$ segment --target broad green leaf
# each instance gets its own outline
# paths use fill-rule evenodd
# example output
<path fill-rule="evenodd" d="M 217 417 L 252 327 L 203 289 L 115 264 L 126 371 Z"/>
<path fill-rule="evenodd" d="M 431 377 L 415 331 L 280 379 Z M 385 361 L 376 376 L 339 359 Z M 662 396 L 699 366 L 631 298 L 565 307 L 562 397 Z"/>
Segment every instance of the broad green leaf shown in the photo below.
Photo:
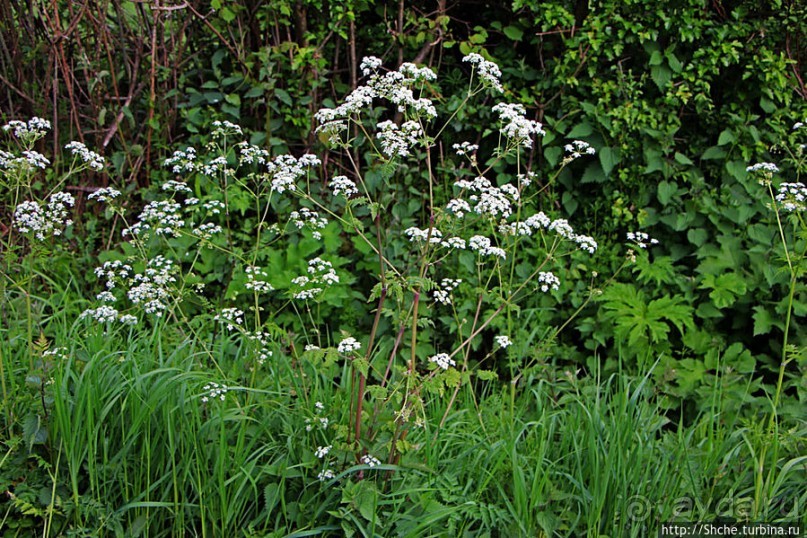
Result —
<path fill-rule="evenodd" d="M 706 160 L 710 160 L 721 159 L 726 156 L 726 151 L 721 148 L 717 146 L 711 146 L 702 154 L 701 159 Z"/>
<path fill-rule="evenodd" d="M 598 152 L 599 157 L 602 169 L 606 177 L 608 177 L 613 169 L 621 161 L 621 155 L 618 148 L 608 147 L 603 147 Z"/>
<path fill-rule="evenodd" d="M 659 89 L 663 88 L 668 84 L 672 77 L 672 73 L 670 69 L 664 66 L 651 66 L 651 76 L 653 80 Z"/>
<path fill-rule="evenodd" d="M 692 160 L 690 159 L 685 155 L 677 151 L 674 155 L 674 160 L 680 164 L 685 165 L 690 165 L 694 164 Z"/>
<path fill-rule="evenodd" d="M 661 181 L 658 186 L 657 195 L 660 202 L 664 206 L 668 205 L 672 198 L 678 191 L 678 186 L 673 182 Z"/>
<path fill-rule="evenodd" d="M 510 26 L 504 27 L 503 31 L 506 36 L 510 39 L 514 41 L 521 41 L 523 37 L 523 30 L 522 30 L 516 26 Z"/>
<path fill-rule="evenodd" d="M 723 146 L 735 142 L 736 138 L 732 131 L 727 129 L 720 133 L 718 140 L 718 146 Z"/>
<path fill-rule="evenodd" d="M 574 126 L 571 131 L 566 134 L 566 138 L 577 139 L 587 137 L 593 133 L 593 127 L 589 123 L 584 121 Z"/>

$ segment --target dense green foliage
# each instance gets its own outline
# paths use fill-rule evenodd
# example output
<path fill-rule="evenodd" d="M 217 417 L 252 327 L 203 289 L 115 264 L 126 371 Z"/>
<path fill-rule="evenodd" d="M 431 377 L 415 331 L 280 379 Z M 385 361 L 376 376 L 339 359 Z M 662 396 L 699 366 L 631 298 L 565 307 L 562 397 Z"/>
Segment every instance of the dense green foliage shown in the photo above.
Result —
<path fill-rule="evenodd" d="M 115 535 L 300 536 L 324 533 L 370 536 L 644 536 L 661 521 L 723 518 L 758 521 L 805 520 L 807 361 L 807 231 L 802 212 L 786 212 L 774 198 L 781 182 L 805 181 L 807 116 L 801 59 L 807 52 L 807 8 L 801 2 L 600 0 L 431 3 L 342 0 L 167 2 L 34 2 L 0 4 L 0 120 L 48 117 L 52 133 L 26 144 L 2 132 L 2 326 L 0 334 L 0 535 Z M 335 107 L 369 78 L 360 61 L 373 54 L 392 72 L 406 60 L 435 68 L 440 78 L 412 86 L 439 109 L 439 122 L 415 116 L 425 131 L 406 159 L 383 154 L 373 136 L 384 120 L 409 121 L 411 112 L 374 104 L 336 145 L 318 130 L 317 110 Z M 542 233 L 534 242 L 497 235 L 494 219 L 452 221 L 445 207 L 458 194 L 454 183 L 480 176 L 524 190 L 530 177 L 536 194 L 512 200 L 519 218 L 541 211 L 600 243 L 594 257 Z M 178 282 L 162 304 L 167 316 L 105 331 L 81 316 L 106 282 L 92 271 L 105 262 L 130 263 L 133 275 L 159 269 L 164 258 Z M 44 203 L 59 189 L 76 195 L 75 224 L 56 240 L 37 242 L 11 225 L 15 208 L 28 199 Z M 492 235 L 509 256 L 492 270 L 470 251 L 441 256 L 425 247 L 415 251 L 405 229 L 435 226 L 456 236 Z M 262 162 L 247 162 L 240 140 L 265 156 L 317 154 L 323 161 L 298 178 L 305 186 L 294 196 L 279 196 Z M 139 239 L 121 235 L 145 206 L 169 203 L 184 207 L 183 233 Z M 519 102 L 547 134 L 516 150 L 503 142 L 493 104 Z M 293 296 L 316 285 L 296 282 L 321 255 L 340 277 L 314 301 L 296 304 Z M 496 62 L 502 69 L 503 94 L 470 85 L 477 71 L 462 58 L 473 52 Z M 56 162 L 43 171 L 4 164 L 24 149 L 42 151 Z M 108 160 L 101 171 L 61 149 L 70 140 L 81 140 Z M 361 187 L 361 196 L 332 196 L 332 179 L 344 174 Z M 432 299 L 443 278 L 460 279 L 449 309 Z M 575 139 L 591 144 L 595 156 L 567 161 L 564 147 Z M 116 204 L 96 204 L 88 195 L 107 185 L 124 191 Z M 539 293 L 538 270 L 559 275 L 559 289 Z M 659 241 L 643 250 L 625 236 L 640 229 Z M 360 339 L 368 354 L 336 351 L 350 334 Z M 775 161 L 782 172 L 772 176 L 746 169 L 757 161 Z M 425 358 L 452 351 L 458 368 L 439 368 Z M 224 308 L 240 308 L 245 320 L 228 331 Z M 130 312 L 140 307 L 131 297 L 106 285 Z M 480 145 L 472 157 L 451 150 L 462 141 Z M 326 459 L 334 463 L 335 478 L 317 481 Z M 198 163 L 180 172 L 162 164 L 168 159 Z M 221 401 L 210 396 L 211 382 L 230 387 Z M 304 208 L 329 219 L 327 226 L 298 215 Z M 225 230 L 214 237 L 197 231 L 201 221 Z M 264 276 L 274 291 L 261 297 L 254 284 Z M 372 453 L 385 461 L 378 467 L 360 459 Z M 499 345 L 495 335 L 508 335 L 513 345 Z M 406 425 L 410 412 L 424 428 Z M 330 426 L 308 428 L 327 416 Z"/>

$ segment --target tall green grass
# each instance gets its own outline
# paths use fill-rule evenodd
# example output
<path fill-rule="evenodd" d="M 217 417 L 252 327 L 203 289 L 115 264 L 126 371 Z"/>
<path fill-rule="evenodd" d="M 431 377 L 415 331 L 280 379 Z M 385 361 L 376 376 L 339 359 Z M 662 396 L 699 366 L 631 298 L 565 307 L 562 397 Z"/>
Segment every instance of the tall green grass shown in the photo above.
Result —
<path fill-rule="evenodd" d="M 518 387 L 491 381 L 485 390 L 462 389 L 441 429 L 437 429 L 448 401 L 431 404 L 424 427 L 411 430 L 400 462 L 371 468 L 340 454 L 335 479 L 316 480 L 322 464 L 312 453 L 328 441 L 330 430 L 348 426 L 351 412 L 340 383 L 309 368 L 277 361 L 258 376 L 244 370 L 244 349 L 237 340 L 213 338 L 213 330 L 198 331 L 208 339 L 180 333 L 166 323 L 149 334 L 86 334 L 84 326 L 63 327 L 58 339 L 74 343 L 51 373 L 53 381 L 47 385 L 47 416 L 39 411 L 48 438 L 17 444 L 7 433 L 0 456 L 4 476 L 29 470 L 36 494 L 26 496 L 25 481 L 4 486 L 19 493 L 16 502 L 5 501 L 2 524 L 13 537 L 11 522 L 30 520 L 40 536 L 566 536 L 649 536 L 665 521 L 728 518 L 752 521 L 805 521 L 804 424 L 783 424 L 772 439 L 763 420 L 733 418 L 723 412 L 719 391 L 708 414 L 671 421 L 659 405 L 649 378 L 614 375 L 604 379 L 551 374 L 549 368 L 526 375 Z M 330 429 L 306 431 L 306 421 L 316 400 L 325 403 Z M 6 372 L 27 364 L 13 339 L 1 340 Z M 223 400 L 201 401 L 211 380 L 231 387 Z"/>

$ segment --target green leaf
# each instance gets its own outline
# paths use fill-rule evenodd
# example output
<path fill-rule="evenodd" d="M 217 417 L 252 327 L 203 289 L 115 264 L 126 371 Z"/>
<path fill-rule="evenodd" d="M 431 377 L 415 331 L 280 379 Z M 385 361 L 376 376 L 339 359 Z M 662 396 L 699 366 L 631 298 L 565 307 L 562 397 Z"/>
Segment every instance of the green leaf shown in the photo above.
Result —
<path fill-rule="evenodd" d="M 554 147 L 549 147 L 544 150 L 544 156 L 550 166 L 554 168 L 559 162 L 563 152 L 562 148 L 558 146 L 552 146 Z"/>
<path fill-rule="evenodd" d="M 659 89 L 661 89 L 668 84 L 672 77 L 672 73 L 670 69 L 664 66 L 651 66 L 651 77 Z"/>
<path fill-rule="evenodd" d="M 582 175 L 580 182 L 583 183 L 600 183 L 605 181 L 606 177 L 599 162 L 591 162 Z"/>
<path fill-rule="evenodd" d="M 598 152 L 600 161 L 605 177 L 608 177 L 613 169 L 621 161 L 621 155 L 618 148 L 608 147 L 603 147 Z"/>
<path fill-rule="evenodd" d="M 756 336 L 768 334 L 775 325 L 775 321 L 768 310 L 763 306 L 755 306 L 754 309 L 753 321 L 754 319 L 754 330 L 753 335 Z"/>
<path fill-rule="evenodd" d="M 223 7 L 220 11 L 221 18 L 226 22 L 231 23 L 236 17 L 235 13 L 227 7 Z"/>
<path fill-rule="evenodd" d="M 673 182 L 661 181 L 658 186 L 657 195 L 660 203 L 665 206 L 668 205 L 672 198 L 677 192 L 678 188 L 677 184 Z"/>
<path fill-rule="evenodd" d="M 571 131 L 566 134 L 566 138 L 578 139 L 586 137 L 593 133 L 593 127 L 589 123 L 584 121 L 574 126 Z"/>
<path fill-rule="evenodd" d="M 743 161 L 728 161 L 725 166 L 728 173 L 740 182 L 747 176 L 747 163 Z"/>
<path fill-rule="evenodd" d="M 718 146 L 723 146 L 735 142 L 736 138 L 732 131 L 727 129 L 720 133 L 718 140 Z"/>
<path fill-rule="evenodd" d="M 287 91 L 281 88 L 277 88 L 273 91 L 276 98 L 285 104 L 291 106 L 293 101 L 291 97 Z"/>
<path fill-rule="evenodd" d="M 515 26 L 511 26 L 504 27 L 503 31 L 506 36 L 510 39 L 514 41 L 521 41 L 523 37 L 523 30 Z"/>
<path fill-rule="evenodd" d="M 677 73 L 681 73 L 683 65 L 681 61 L 673 54 L 672 50 L 668 50 L 665 55 L 667 59 L 669 65 L 672 70 Z"/>
<path fill-rule="evenodd" d="M 701 159 L 706 160 L 711 160 L 722 159 L 727 155 L 726 151 L 721 148 L 717 146 L 711 146 L 702 154 Z"/>
<path fill-rule="evenodd" d="M 674 156 L 674 160 L 680 164 L 685 165 L 690 165 L 694 164 L 693 161 L 683 154 L 679 152 L 676 152 Z"/>
<path fill-rule="evenodd" d="M 699 247 L 705 243 L 708 238 L 708 232 L 703 228 L 692 228 L 687 231 L 687 237 L 689 242 Z"/>

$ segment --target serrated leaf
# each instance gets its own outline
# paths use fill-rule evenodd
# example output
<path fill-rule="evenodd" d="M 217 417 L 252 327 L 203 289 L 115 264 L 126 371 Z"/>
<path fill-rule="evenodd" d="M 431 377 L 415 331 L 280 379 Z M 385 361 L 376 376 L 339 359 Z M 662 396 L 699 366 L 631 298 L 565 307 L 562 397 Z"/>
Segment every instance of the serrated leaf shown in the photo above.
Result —
<path fill-rule="evenodd" d="M 283 103 L 291 107 L 293 101 L 291 97 L 287 91 L 281 88 L 275 88 L 274 93 L 275 97 Z"/>
<path fill-rule="evenodd" d="M 699 247 L 705 243 L 708 238 L 708 232 L 703 228 L 692 228 L 687 231 L 687 237 L 690 242 L 691 243 Z"/>
<path fill-rule="evenodd" d="M 672 73 L 670 69 L 664 66 L 651 66 L 651 77 L 659 89 L 664 88 L 671 79 Z"/>
<path fill-rule="evenodd" d="M 669 67 L 676 73 L 680 73 L 682 69 L 683 65 L 681 61 L 675 56 L 671 50 L 665 54 L 667 59 Z"/>
<path fill-rule="evenodd" d="M 550 166 L 553 168 L 559 163 L 563 152 L 563 148 L 556 146 L 552 146 L 554 147 L 549 147 L 544 150 L 544 156 Z"/>
<path fill-rule="evenodd" d="M 583 183 L 598 183 L 606 181 L 606 177 L 599 162 L 591 162 L 582 175 L 580 182 Z"/>
<path fill-rule="evenodd" d="M 607 178 L 613 169 L 621 161 L 621 153 L 618 148 L 608 147 L 603 147 L 598 152 L 600 162 L 602 166 L 602 170 Z"/>
<path fill-rule="evenodd" d="M 753 335 L 756 336 L 762 335 L 770 333 L 772 327 L 774 327 L 775 321 L 768 310 L 762 306 L 756 306 L 754 309 L 753 321 L 754 319 L 754 330 Z"/>

